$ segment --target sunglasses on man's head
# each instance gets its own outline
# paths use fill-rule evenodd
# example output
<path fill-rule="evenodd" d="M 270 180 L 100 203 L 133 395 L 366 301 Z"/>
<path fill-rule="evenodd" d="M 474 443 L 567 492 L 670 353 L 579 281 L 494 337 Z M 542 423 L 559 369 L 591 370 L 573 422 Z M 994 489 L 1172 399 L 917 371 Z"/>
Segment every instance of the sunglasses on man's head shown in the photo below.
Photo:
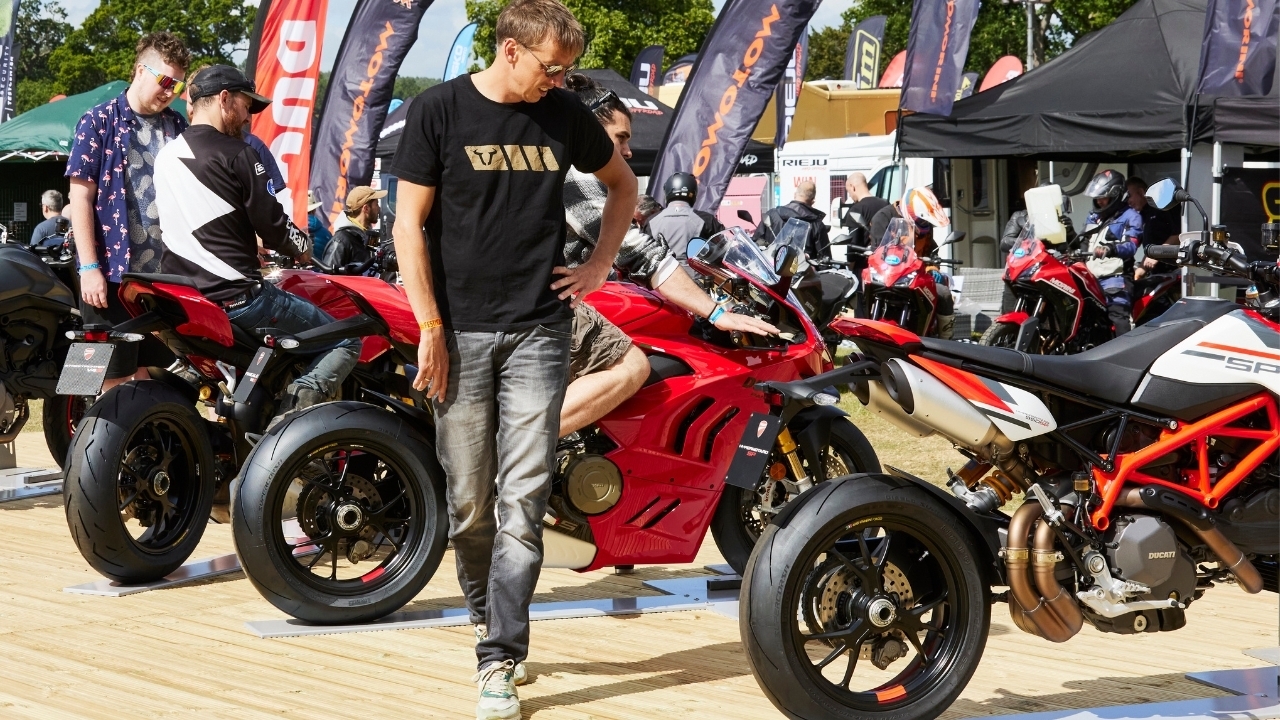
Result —
<path fill-rule="evenodd" d="M 594 113 L 609 102 L 611 100 L 621 101 L 616 92 L 610 89 L 604 95 L 592 102 L 589 106 L 589 110 Z"/>
<path fill-rule="evenodd" d="M 167 90 L 176 95 L 181 94 L 188 84 L 185 81 L 179 80 L 161 73 L 145 64 L 140 65 L 153 75 L 162 89 Z"/>
<path fill-rule="evenodd" d="M 533 53 L 532 49 L 527 46 L 520 44 L 529 54 L 533 59 L 541 65 L 547 77 L 554 77 L 562 73 L 568 74 L 573 72 L 579 67 L 575 64 L 566 65 L 549 65 L 543 62 Z"/>

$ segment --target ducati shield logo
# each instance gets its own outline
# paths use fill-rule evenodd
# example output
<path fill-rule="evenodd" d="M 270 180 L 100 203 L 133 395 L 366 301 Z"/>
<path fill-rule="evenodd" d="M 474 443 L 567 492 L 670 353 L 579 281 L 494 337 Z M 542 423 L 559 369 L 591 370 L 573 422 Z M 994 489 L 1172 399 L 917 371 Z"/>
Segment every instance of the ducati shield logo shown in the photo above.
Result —
<path fill-rule="evenodd" d="M 767 421 L 762 421 L 758 424 L 757 433 L 757 438 L 762 437 L 767 428 L 768 424 Z"/>
<path fill-rule="evenodd" d="M 84 349 L 84 359 L 87 361 L 91 359 L 96 352 L 95 348 L 90 347 Z"/>

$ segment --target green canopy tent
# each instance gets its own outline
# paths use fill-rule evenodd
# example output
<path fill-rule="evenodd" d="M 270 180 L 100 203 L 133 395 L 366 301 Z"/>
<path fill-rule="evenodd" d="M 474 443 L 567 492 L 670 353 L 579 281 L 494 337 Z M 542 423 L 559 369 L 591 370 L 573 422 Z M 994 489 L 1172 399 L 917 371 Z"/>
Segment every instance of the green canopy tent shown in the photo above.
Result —
<path fill-rule="evenodd" d="M 81 117 L 90 109 L 117 96 L 125 90 L 127 83 L 116 81 L 91 90 L 34 108 L 0 125 L 0 161 L 34 161 L 64 159 L 69 152 L 73 133 Z M 185 104 L 180 100 L 175 100 L 172 106 L 175 111 L 185 114 Z"/>

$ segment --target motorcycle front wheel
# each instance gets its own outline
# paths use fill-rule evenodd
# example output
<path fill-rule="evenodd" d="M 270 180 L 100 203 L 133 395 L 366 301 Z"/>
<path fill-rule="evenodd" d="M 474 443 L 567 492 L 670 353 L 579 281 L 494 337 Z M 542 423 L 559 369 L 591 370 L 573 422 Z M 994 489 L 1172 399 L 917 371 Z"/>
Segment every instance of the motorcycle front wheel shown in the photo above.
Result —
<path fill-rule="evenodd" d="M 989 589 L 984 581 L 973 536 L 960 518 L 921 488 L 897 486 L 874 475 L 844 478 L 819 486 L 783 528 L 771 524 L 752 555 L 742 585 L 740 601 L 740 633 L 753 674 L 765 694 L 778 709 L 791 718 L 931 720 L 943 713 L 963 690 L 980 661 L 990 626 Z"/>
<path fill-rule="evenodd" d="M 769 505 L 778 509 L 794 498 L 781 483 L 766 482 L 752 491 L 732 485 L 725 486 L 711 524 L 711 530 L 718 549 L 729 565 L 740 575 L 744 572 L 749 556 L 774 514 L 765 510 L 766 493 L 770 494 Z M 846 418 L 839 418 L 832 423 L 830 440 L 820 459 L 826 479 L 832 479 L 856 473 L 873 473 L 881 471 L 878 458 L 871 444 L 856 426 Z M 810 460 L 801 457 L 810 477 L 817 477 Z M 779 456 L 770 459 L 770 464 L 787 462 Z"/>
<path fill-rule="evenodd" d="M 64 486 L 65 511 L 72 537 L 84 558 L 100 573 L 121 583 L 134 584 L 157 580 L 176 570 L 191 554 L 202 537 L 210 514 L 215 484 L 213 475 L 214 457 L 205 424 L 189 399 L 163 382 L 148 380 L 123 383 L 105 394 L 87 410 L 68 449 Z"/>
<path fill-rule="evenodd" d="M 984 332 L 979 341 L 979 345 L 1008 348 L 1015 348 L 1020 329 L 1019 325 L 1007 322 L 998 322 L 993 324 Z M 1033 353 L 1038 352 L 1039 338 L 1034 338 L 1028 351 Z"/>
<path fill-rule="evenodd" d="M 232 490 L 232 524 L 237 554 L 253 586 L 278 609 L 304 621 L 327 624 L 368 622 L 396 611 L 419 593 L 437 569 L 446 548 L 448 523 L 445 498 L 445 476 L 430 442 L 394 414 L 366 403 L 343 401 L 316 405 L 288 417 L 265 435 L 244 464 Z"/>
<path fill-rule="evenodd" d="M 94 401 L 93 396 L 79 396 L 57 395 L 44 401 L 42 412 L 42 425 L 47 447 L 60 469 L 65 469 L 67 453 L 70 447 L 76 427 Z"/>

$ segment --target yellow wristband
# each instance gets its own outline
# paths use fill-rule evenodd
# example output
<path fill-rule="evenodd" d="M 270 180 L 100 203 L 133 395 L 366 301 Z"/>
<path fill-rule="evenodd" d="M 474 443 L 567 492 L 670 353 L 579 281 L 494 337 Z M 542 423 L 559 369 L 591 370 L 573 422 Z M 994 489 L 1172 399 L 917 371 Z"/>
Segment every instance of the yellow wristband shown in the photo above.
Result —
<path fill-rule="evenodd" d="M 428 330 L 443 326 L 443 320 L 438 318 L 432 320 L 420 322 L 418 324 L 420 330 Z"/>

